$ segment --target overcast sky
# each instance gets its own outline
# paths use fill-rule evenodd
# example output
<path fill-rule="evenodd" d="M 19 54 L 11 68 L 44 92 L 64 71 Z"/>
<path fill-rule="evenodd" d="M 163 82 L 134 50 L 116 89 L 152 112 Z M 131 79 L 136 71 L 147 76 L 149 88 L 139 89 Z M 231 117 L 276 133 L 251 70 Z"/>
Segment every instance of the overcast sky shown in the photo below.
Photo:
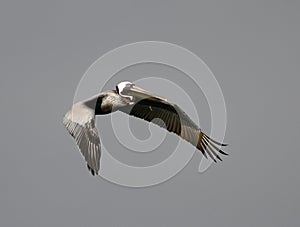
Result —
<path fill-rule="evenodd" d="M 215 1 L 85 1 L 0 1 L 0 69 L 1 131 L 0 174 L 1 185 L 0 196 L 0 226 L 71 226 L 213 226 L 298 226 L 300 206 L 299 160 L 300 156 L 299 135 L 300 125 L 299 88 L 300 30 L 299 1 Z M 71 106 L 77 84 L 88 67 L 103 54 L 121 45 L 143 40 L 155 40 L 173 43 L 189 49 L 203 59 L 213 72 L 223 91 L 227 109 L 227 128 L 225 140 L 229 145 L 226 151 L 231 154 L 221 163 L 212 166 L 204 173 L 197 172 L 201 155 L 197 152 L 184 170 L 167 182 L 148 188 L 134 189 L 120 186 L 90 175 L 75 143 L 62 125 L 62 117 Z M 175 136 L 169 134 L 161 149 L 150 154 L 136 154 L 125 149 L 106 131 L 111 127 L 107 117 L 97 117 L 99 132 L 106 148 L 118 159 L 133 165 L 145 165 L 161 161 L 171 154 L 178 140 Z M 176 70 L 152 64 L 131 67 L 119 73 L 107 88 L 114 86 L 114 81 L 137 79 L 136 75 L 145 76 L 160 75 L 164 78 L 169 78 L 187 88 L 194 86 L 187 80 L 181 81 L 184 75 Z M 210 113 L 204 95 L 199 92 L 195 97 L 201 128 L 210 131 Z M 148 133 L 143 133 L 148 126 L 140 121 L 131 120 L 131 124 L 136 135 L 146 139 Z M 178 105 L 185 106 L 185 100 L 177 100 Z M 159 92 L 159 85 L 152 84 L 152 88 Z M 175 93 L 169 93 L 171 100 Z M 186 149 L 193 148 L 186 143 Z"/>

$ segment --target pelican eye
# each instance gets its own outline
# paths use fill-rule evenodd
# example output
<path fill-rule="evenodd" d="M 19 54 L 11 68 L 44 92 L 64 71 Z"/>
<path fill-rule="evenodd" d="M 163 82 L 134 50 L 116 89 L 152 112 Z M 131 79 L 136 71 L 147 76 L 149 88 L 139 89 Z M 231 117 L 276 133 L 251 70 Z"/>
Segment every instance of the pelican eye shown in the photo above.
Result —
<path fill-rule="evenodd" d="M 131 84 L 127 84 L 123 89 L 121 92 L 121 93 L 126 94 L 127 94 L 128 91 L 129 93 L 130 89 L 135 85 Z"/>

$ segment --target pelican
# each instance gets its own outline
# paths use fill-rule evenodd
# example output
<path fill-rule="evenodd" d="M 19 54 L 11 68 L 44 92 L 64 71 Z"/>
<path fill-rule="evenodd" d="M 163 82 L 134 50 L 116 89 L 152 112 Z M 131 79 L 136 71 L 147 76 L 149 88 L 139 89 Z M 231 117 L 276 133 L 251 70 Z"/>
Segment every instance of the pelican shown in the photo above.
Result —
<path fill-rule="evenodd" d="M 222 160 L 218 153 L 225 155 L 229 155 L 217 147 L 228 145 L 214 140 L 201 131 L 201 130 L 190 118 L 186 113 L 175 104 L 171 103 L 166 99 L 143 89 L 128 81 L 125 81 L 118 84 L 115 90 L 111 90 L 100 93 L 85 100 L 75 103 L 68 112 L 64 115 L 63 123 L 68 131 L 76 141 L 79 148 L 86 161 L 88 170 L 94 175 L 98 175 L 100 167 L 101 146 L 97 129 L 95 126 L 95 116 L 100 115 L 109 114 L 116 111 L 120 111 L 124 113 L 153 123 L 179 136 L 190 143 L 198 149 L 206 158 L 210 157 L 215 162 Z"/>

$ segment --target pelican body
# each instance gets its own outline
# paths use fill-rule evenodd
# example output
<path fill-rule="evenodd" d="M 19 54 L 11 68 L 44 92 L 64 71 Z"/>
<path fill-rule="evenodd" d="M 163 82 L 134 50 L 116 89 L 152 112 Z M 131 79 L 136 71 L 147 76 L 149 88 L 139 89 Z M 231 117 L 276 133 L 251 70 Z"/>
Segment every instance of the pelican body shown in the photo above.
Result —
<path fill-rule="evenodd" d="M 125 81 L 118 84 L 115 90 L 111 90 L 100 93 L 87 99 L 74 104 L 70 110 L 65 114 L 63 122 L 68 131 L 76 141 L 77 144 L 87 163 L 87 167 L 93 175 L 97 175 L 100 168 L 101 147 L 98 132 L 95 126 L 95 116 L 100 115 L 109 114 L 115 111 L 120 111 L 124 113 L 144 120 L 155 124 L 171 132 L 176 134 L 196 147 L 207 159 L 207 155 L 217 163 L 217 159 L 222 160 L 218 153 L 228 155 L 217 146 L 227 146 L 212 139 L 202 132 L 200 128 L 188 117 L 188 115 L 175 104 L 171 103 L 166 99 L 151 93 L 143 89 L 128 81 Z"/>

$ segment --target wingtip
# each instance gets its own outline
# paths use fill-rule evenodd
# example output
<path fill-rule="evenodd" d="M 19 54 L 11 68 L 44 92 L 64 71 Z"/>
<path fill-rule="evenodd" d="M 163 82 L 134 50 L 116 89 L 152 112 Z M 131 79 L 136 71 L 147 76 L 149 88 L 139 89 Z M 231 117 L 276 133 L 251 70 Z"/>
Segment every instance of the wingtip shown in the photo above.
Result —
<path fill-rule="evenodd" d="M 219 155 L 215 156 L 221 161 L 223 161 Z"/>
<path fill-rule="evenodd" d="M 218 151 L 222 154 L 228 156 L 229 154 L 225 152 L 220 149 Z"/>
<path fill-rule="evenodd" d="M 98 171 L 93 170 L 87 163 L 87 167 L 88 169 L 92 175 L 93 176 L 98 175 Z"/>
<path fill-rule="evenodd" d="M 223 146 L 228 146 L 228 144 L 219 142 L 213 139 L 207 135 L 203 133 L 203 136 L 208 140 L 218 145 Z"/>

